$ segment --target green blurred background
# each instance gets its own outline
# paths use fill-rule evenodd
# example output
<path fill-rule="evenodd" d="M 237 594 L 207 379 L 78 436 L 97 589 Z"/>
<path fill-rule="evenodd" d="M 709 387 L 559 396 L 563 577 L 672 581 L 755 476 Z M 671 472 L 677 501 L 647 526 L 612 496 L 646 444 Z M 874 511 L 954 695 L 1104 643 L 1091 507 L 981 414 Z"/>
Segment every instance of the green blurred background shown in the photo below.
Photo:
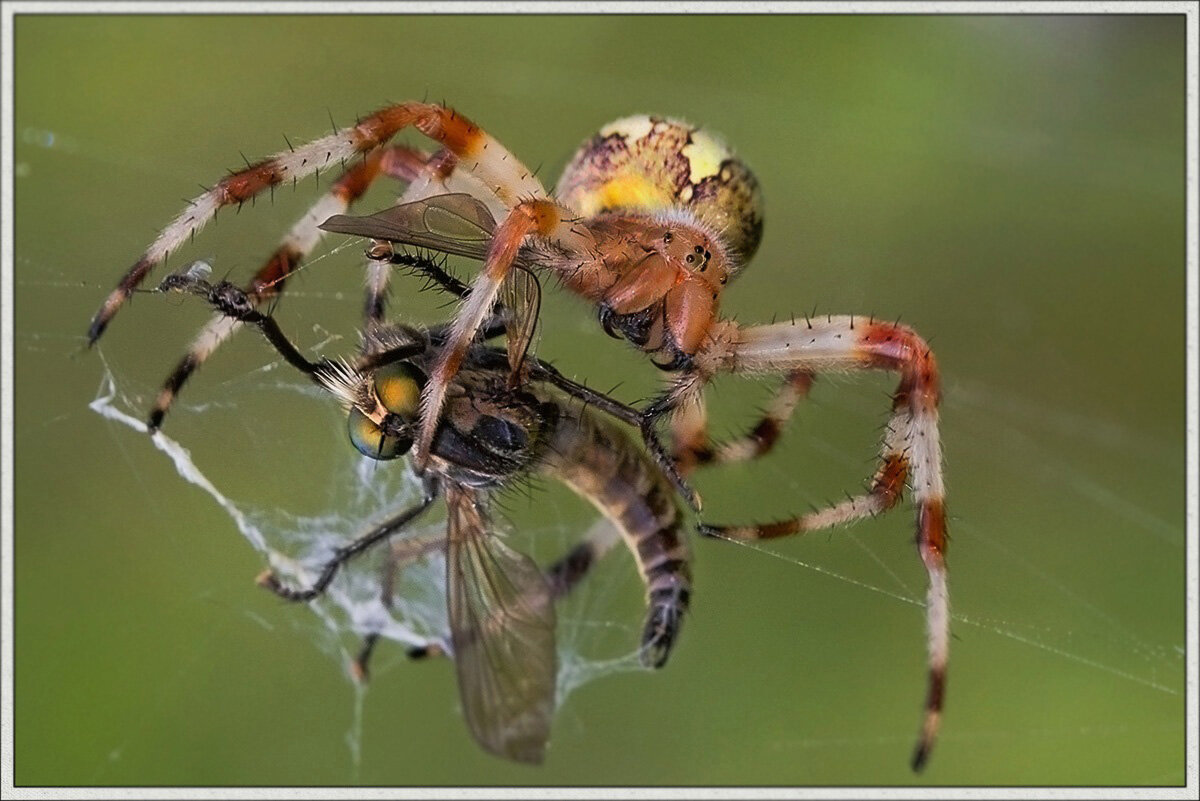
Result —
<path fill-rule="evenodd" d="M 16 19 L 15 526 L 15 777 L 17 784 L 1172 784 L 1184 781 L 1184 17 L 892 16 L 492 17 L 20 16 Z M 96 351 L 81 350 L 88 318 L 124 269 L 183 204 L 228 167 L 323 133 L 389 101 L 426 97 L 455 104 L 552 181 L 579 142 L 607 120 L 639 111 L 681 116 L 723 133 L 758 172 L 768 201 L 765 239 L 753 266 L 726 295 L 725 309 L 747 322 L 813 310 L 901 317 L 932 341 L 946 377 L 943 429 L 952 531 L 950 563 L 955 635 L 943 736 L 926 774 L 915 778 L 906 767 L 924 693 L 924 618 L 911 599 L 924 593 L 909 507 L 850 529 L 771 545 L 782 558 L 721 542 L 698 542 L 695 607 L 673 660 L 661 673 L 613 675 L 582 688 L 560 709 L 548 762 L 537 770 L 499 762 L 476 749 L 460 719 L 449 665 L 408 665 L 396 650 L 382 656 L 356 726 L 356 694 L 307 609 L 287 607 L 252 584 L 262 562 L 212 500 L 180 479 L 147 439 L 88 410 L 108 364 L 135 408 L 143 409 L 206 312 L 196 304 L 146 295 L 121 314 Z M 254 336 L 239 337 L 202 372 L 167 427 L 239 501 L 311 511 L 336 444 L 323 409 L 304 397 L 283 408 L 256 402 L 251 388 L 273 357 Z M 761 462 L 698 477 L 713 522 L 774 518 L 855 489 L 869 473 L 892 379 L 859 375 L 820 382 L 776 454 Z M 605 338 L 580 302 L 556 292 L 544 302 L 542 355 L 633 402 L 654 389 L 657 373 L 636 354 Z M 236 215 L 228 211 L 172 264 L 207 257 L 218 275 L 248 276 L 317 191 L 311 181 Z M 361 298 L 356 244 L 301 274 L 279 315 L 305 344 L 353 334 Z M 507 504 L 516 525 L 582 532 L 593 513 L 550 488 Z M 770 385 L 725 378 L 710 393 L 717 432 L 743 428 Z M 396 292 L 396 310 L 433 321 L 449 314 L 434 297 Z M 363 208 L 389 202 L 380 188 Z"/>

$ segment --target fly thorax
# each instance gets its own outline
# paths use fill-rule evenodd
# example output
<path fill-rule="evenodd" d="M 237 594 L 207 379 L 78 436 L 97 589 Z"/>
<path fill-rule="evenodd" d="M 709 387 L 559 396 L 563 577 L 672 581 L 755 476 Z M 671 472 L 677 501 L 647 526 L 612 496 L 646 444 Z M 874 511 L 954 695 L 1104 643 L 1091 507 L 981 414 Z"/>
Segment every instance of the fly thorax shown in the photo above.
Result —
<path fill-rule="evenodd" d="M 449 400 L 433 442 L 432 452 L 446 472 L 460 482 L 479 487 L 499 486 L 528 471 L 541 456 L 547 429 L 554 424 L 553 410 L 547 411 L 535 398 L 518 390 L 500 395 L 478 395 L 463 394 Z"/>

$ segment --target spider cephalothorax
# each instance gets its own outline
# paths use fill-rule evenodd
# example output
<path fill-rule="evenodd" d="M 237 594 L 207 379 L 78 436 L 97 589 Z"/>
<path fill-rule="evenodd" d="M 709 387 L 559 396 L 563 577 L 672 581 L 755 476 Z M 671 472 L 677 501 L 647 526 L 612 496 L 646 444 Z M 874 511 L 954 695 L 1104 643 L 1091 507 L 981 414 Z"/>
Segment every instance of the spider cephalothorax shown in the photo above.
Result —
<path fill-rule="evenodd" d="M 668 370 L 687 367 L 704 340 L 717 313 L 722 289 L 756 251 L 762 232 L 762 197 L 756 177 L 717 135 L 675 120 L 639 114 L 610 123 L 580 147 L 560 177 L 556 190 L 557 202 L 583 216 L 607 269 L 593 273 L 581 271 L 564 279 L 576 292 L 595 301 L 605 330 L 656 356 L 656 362 Z"/>
<path fill-rule="evenodd" d="M 730 278 L 744 270 L 757 248 L 763 224 L 761 195 L 754 174 L 711 133 L 663 117 L 633 116 L 612 123 L 584 143 L 566 169 L 553 197 L 517 156 L 470 120 L 443 106 L 411 101 L 381 109 L 347 129 L 278 154 L 230 175 L 199 197 L 164 230 L 123 278 L 93 319 L 88 338 L 93 342 L 145 276 L 214 216 L 217 210 L 335 164 L 361 157 L 292 231 L 249 286 L 251 304 L 274 298 L 324 230 L 369 237 L 367 324 L 380 318 L 388 274 L 381 262 L 411 266 L 411 257 L 390 242 L 479 259 L 483 263 L 428 371 L 412 450 L 417 467 L 428 466 L 453 383 L 481 330 L 499 303 L 506 308 L 510 389 L 523 381 L 540 298 L 536 276 L 548 276 L 593 305 L 604 329 L 629 341 L 670 373 L 668 390 L 642 410 L 638 421 L 644 440 L 663 470 L 696 510 L 700 502 L 683 478 L 694 466 L 753 458 L 769 450 L 816 373 L 883 369 L 900 375 L 877 468 L 865 491 L 823 509 L 761 526 L 705 526 L 703 532 L 735 539 L 778 537 L 853 522 L 892 508 L 909 486 L 916 508 L 917 548 L 930 578 L 927 597 L 929 674 L 925 714 L 912 766 L 923 766 L 939 727 L 949 643 L 949 612 L 944 555 L 947 539 L 938 421 L 940 382 L 937 360 L 913 328 L 858 315 L 792 316 L 784 323 L 743 326 L 720 316 L 720 298 Z M 746 437 L 720 446 L 709 443 L 702 389 L 721 372 L 780 375 L 783 383 L 763 420 Z M 163 388 L 149 423 L 155 428 L 185 379 L 239 323 L 223 316 L 211 322 Z M 399 204 L 363 218 L 341 214 L 382 173 L 408 184 Z M 411 126 L 440 144 L 434 154 L 386 144 L 395 134 Z M 671 421 L 671 453 L 659 442 L 658 422 Z"/>

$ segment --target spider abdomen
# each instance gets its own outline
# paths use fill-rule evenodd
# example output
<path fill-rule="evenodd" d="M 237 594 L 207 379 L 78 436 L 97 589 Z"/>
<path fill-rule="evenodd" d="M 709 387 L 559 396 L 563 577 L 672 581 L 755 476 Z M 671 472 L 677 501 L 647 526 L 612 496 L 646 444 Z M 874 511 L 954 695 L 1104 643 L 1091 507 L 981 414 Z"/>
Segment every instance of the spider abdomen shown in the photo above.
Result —
<path fill-rule="evenodd" d="M 756 176 L 719 136 L 679 121 L 655 116 L 637 115 L 611 122 L 581 146 L 563 172 L 555 192 L 562 203 L 588 217 L 605 212 L 626 211 L 649 213 L 684 211 L 717 234 L 732 253 L 737 264 L 744 264 L 758 247 L 762 230 L 762 196 Z"/>

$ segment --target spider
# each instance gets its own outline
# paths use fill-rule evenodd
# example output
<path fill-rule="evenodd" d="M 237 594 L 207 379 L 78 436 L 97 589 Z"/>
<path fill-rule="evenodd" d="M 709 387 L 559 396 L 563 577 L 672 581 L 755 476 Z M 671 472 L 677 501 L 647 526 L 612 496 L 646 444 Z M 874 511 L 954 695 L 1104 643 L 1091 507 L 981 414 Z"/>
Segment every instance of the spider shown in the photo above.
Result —
<path fill-rule="evenodd" d="M 940 379 L 936 359 L 923 339 L 908 326 L 847 314 L 744 327 L 719 315 L 724 286 L 746 268 L 762 237 L 762 197 L 756 177 L 718 136 L 675 120 L 642 115 L 614 121 L 582 144 L 565 169 L 552 196 L 514 154 L 467 118 L 442 105 L 410 101 L 378 110 L 355 125 L 235 171 L 191 202 L 130 268 L 93 318 L 88 337 L 93 344 L 142 279 L 225 206 L 236 204 L 345 160 L 363 156 L 296 227 L 248 288 L 254 304 L 274 297 L 324 229 L 376 239 L 368 274 L 367 321 L 376 320 L 387 278 L 382 259 L 393 242 L 476 258 L 483 262 L 424 386 L 412 458 L 418 470 L 427 466 L 452 381 L 498 300 L 508 307 L 507 350 L 512 387 L 524 380 L 540 295 L 535 277 L 546 274 L 595 306 L 602 328 L 650 355 L 669 375 L 667 389 L 640 412 L 637 422 L 648 449 L 694 509 L 701 503 L 684 478 L 696 465 L 755 457 L 770 449 L 807 385 L 818 373 L 870 369 L 899 373 L 878 467 L 865 492 L 821 510 L 758 526 L 701 526 L 701 533 L 742 541 L 779 537 L 852 522 L 893 508 L 909 485 L 916 507 L 917 550 L 930 579 L 927 599 L 929 675 L 924 718 L 911 765 L 918 770 L 925 764 L 940 724 L 949 641 L 949 611 L 945 561 L 947 534 L 938 422 Z M 769 415 L 735 446 L 716 447 L 709 442 L 703 396 L 704 385 L 721 372 L 784 376 Z M 163 388 L 149 422 L 155 428 L 187 377 L 238 324 L 220 316 L 206 328 Z M 341 213 L 381 173 L 409 182 L 399 204 L 364 218 Z M 441 146 L 433 155 L 387 144 L 395 133 L 412 126 Z M 665 416 L 673 433 L 669 455 L 656 434 Z M 391 258 L 402 265 L 407 254 L 393 251 Z"/>

